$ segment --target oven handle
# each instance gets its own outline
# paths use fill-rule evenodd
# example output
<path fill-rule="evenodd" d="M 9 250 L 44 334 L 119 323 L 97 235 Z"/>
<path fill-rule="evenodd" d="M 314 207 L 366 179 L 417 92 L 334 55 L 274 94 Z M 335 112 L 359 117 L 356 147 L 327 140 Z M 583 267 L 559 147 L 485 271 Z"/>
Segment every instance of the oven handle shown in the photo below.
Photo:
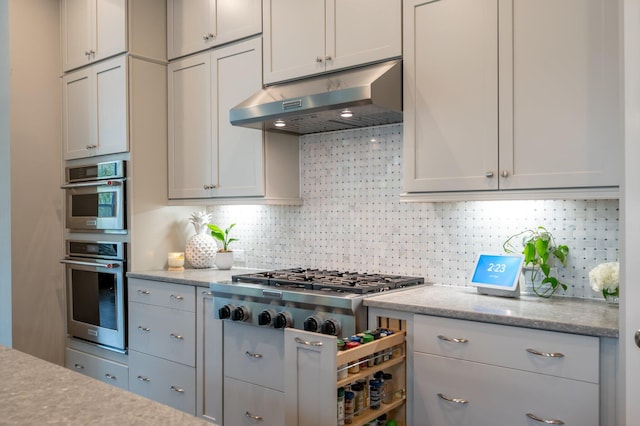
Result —
<path fill-rule="evenodd" d="M 118 186 L 122 185 L 125 179 L 112 179 L 108 180 L 94 181 L 77 183 L 67 184 L 61 186 L 62 189 L 70 189 L 82 187 L 103 186 Z"/>
<path fill-rule="evenodd" d="M 64 259 L 59 262 L 66 264 L 86 266 L 97 267 L 109 269 L 113 269 L 118 268 L 122 265 L 119 263 L 109 263 L 103 264 L 99 263 L 82 261 L 70 260 L 69 260 Z"/>

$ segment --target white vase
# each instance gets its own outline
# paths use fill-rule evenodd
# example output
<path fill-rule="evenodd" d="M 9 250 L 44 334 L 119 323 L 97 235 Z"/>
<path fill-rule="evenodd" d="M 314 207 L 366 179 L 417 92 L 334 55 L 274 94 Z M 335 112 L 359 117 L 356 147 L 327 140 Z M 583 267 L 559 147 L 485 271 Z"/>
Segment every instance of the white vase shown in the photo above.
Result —
<path fill-rule="evenodd" d="M 232 268 L 234 259 L 232 251 L 222 252 L 224 251 L 218 251 L 215 256 L 215 264 L 218 269 L 223 270 L 227 270 Z"/>
<path fill-rule="evenodd" d="M 215 255 L 217 250 L 217 246 L 215 240 L 212 236 L 207 234 L 206 231 L 192 236 L 188 241 L 185 248 L 185 258 L 193 268 L 200 269 L 213 267 L 215 259 Z"/>

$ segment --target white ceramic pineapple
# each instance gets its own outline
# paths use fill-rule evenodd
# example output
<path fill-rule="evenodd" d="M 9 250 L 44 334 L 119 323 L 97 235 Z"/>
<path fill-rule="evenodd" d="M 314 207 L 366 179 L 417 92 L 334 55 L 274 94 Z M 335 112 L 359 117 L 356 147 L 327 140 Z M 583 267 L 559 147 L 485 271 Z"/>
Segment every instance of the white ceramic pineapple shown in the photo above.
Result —
<path fill-rule="evenodd" d="M 199 212 L 195 212 L 191 215 L 190 220 L 194 227 L 196 234 L 189 239 L 185 248 L 185 257 L 192 267 L 198 269 L 214 267 L 215 257 L 217 249 L 217 245 L 214 238 L 209 233 L 208 224 L 211 220 L 211 215 L 204 210 Z"/>

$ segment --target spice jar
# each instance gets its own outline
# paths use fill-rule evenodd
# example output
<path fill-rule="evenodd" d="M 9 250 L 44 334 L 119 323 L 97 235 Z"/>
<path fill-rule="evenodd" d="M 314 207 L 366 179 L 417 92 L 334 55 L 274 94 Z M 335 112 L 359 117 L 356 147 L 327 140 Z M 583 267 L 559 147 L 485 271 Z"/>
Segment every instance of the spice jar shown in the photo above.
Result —
<path fill-rule="evenodd" d="M 345 410 L 344 421 L 345 424 L 352 424 L 353 420 L 354 407 L 355 397 L 354 392 L 350 391 L 345 391 L 345 397 L 344 406 Z"/>
<path fill-rule="evenodd" d="M 354 374 L 359 372 L 360 368 L 359 361 L 354 361 L 354 365 L 353 363 L 348 369 L 348 372 Z M 360 343 L 355 341 L 350 341 L 346 343 L 346 347 L 348 351 L 348 349 L 352 349 L 357 347 L 361 344 Z"/>
<path fill-rule="evenodd" d="M 356 383 L 351 386 L 351 390 L 354 395 L 354 416 L 359 416 L 365 407 L 364 406 L 364 386 L 360 383 Z"/>
<path fill-rule="evenodd" d="M 382 382 L 379 380 L 375 379 L 370 381 L 370 409 L 379 409 L 381 402 L 381 392 Z"/>
<path fill-rule="evenodd" d="M 392 402 L 394 398 L 394 392 L 392 378 L 392 374 L 388 373 L 384 373 L 382 376 L 383 383 L 382 384 L 382 403 L 388 404 Z"/>

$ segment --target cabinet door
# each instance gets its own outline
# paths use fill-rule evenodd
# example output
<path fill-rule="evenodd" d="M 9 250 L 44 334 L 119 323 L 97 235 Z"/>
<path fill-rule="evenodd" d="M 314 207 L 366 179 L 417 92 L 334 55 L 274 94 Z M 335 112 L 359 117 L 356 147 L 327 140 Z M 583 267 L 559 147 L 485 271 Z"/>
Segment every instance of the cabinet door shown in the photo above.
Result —
<path fill-rule="evenodd" d="M 551 0 L 510 0 L 501 2 L 501 29 L 500 60 L 500 168 L 506 175 L 500 182 L 501 189 L 615 186 L 621 183 L 622 149 L 619 92 L 618 2 L 606 0 L 570 0 L 559 2 Z"/>
<path fill-rule="evenodd" d="M 373 62 L 402 55 L 402 0 L 333 0 L 327 2 L 328 8 L 326 17 L 334 18 L 327 23 L 325 57 L 331 57 L 326 63 L 326 71 Z"/>
<path fill-rule="evenodd" d="M 598 426 L 599 418 L 599 388 L 597 384 L 589 383 L 522 371 L 424 354 L 416 353 L 414 357 L 414 423 L 427 426 L 516 425 L 529 426 L 544 423 L 531 420 L 526 414 L 531 414 L 546 420 L 560 420 L 569 425 Z"/>
<path fill-rule="evenodd" d="M 229 110 L 263 88 L 261 67 L 262 57 L 261 40 L 256 38 L 249 41 L 216 50 L 212 54 L 212 81 L 214 81 L 212 95 L 215 103 L 213 107 L 214 139 L 218 146 L 218 176 L 216 188 L 212 190 L 212 197 L 265 196 L 265 180 L 263 142 L 263 131 L 230 125 Z"/>
<path fill-rule="evenodd" d="M 90 59 L 97 61 L 127 51 L 126 40 L 126 0 L 94 0 L 93 7 L 95 8 L 93 20 L 95 27 L 92 31 L 93 43 L 92 42 L 94 53 Z"/>
<path fill-rule="evenodd" d="M 263 0 L 264 57 L 264 83 L 271 83 L 318 73 L 325 72 L 325 0 Z"/>
<path fill-rule="evenodd" d="M 168 69 L 169 120 L 168 124 L 169 164 L 169 198 L 204 198 L 210 196 L 209 186 L 218 184 L 213 181 L 213 176 L 217 176 L 217 149 L 212 148 L 212 120 L 211 63 L 210 54 L 206 53 L 170 63 Z"/>
<path fill-rule="evenodd" d="M 497 170 L 498 148 L 498 72 L 497 68 L 498 18 L 498 0 L 444 0 L 432 2 L 415 0 L 404 3 L 404 186 L 406 192 L 469 190 L 492 190 L 498 188 Z"/>
<path fill-rule="evenodd" d="M 131 349 L 194 367 L 196 359 L 195 355 L 196 343 L 195 316 L 193 312 L 184 311 L 137 303 L 129 302 L 129 319 L 128 323 L 129 333 L 129 345 Z"/>
<path fill-rule="evenodd" d="M 280 426 L 285 425 L 284 419 L 285 413 L 284 397 L 282 392 L 277 391 L 230 378 L 225 378 L 224 384 L 225 390 L 224 408 L 226 425 L 243 426 L 252 426 L 256 424 L 267 426 Z"/>
<path fill-rule="evenodd" d="M 127 88 L 127 78 L 126 55 L 111 60 L 97 64 L 93 67 L 95 78 L 95 91 L 94 100 L 97 110 L 97 145 L 96 154 L 107 154 L 124 152 L 128 151 L 128 134 L 127 119 L 128 115 Z"/>
<path fill-rule="evenodd" d="M 65 71 L 85 65 L 91 62 L 109 57 L 126 51 L 126 0 L 62 0 L 61 4 L 62 42 L 62 67 Z"/>
<path fill-rule="evenodd" d="M 132 350 L 129 350 L 129 379 L 130 391 L 143 396 L 170 406 L 182 411 L 195 415 L 196 397 L 195 368 Z"/>
<path fill-rule="evenodd" d="M 66 347 L 65 352 L 65 367 L 123 389 L 128 389 L 128 367 L 124 365 L 89 354 L 72 349 Z"/>
<path fill-rule="evenodd" d="M 214 318 L 212 293 L 202 289 L 198 295 L 197 316 L 197 351 L 196 355 L 197 375 L 197 406 L 196 415 L 204 417 L 218 424 L 223 424 L 223 321 Z"/>
<path fill-rule="evenodd" d="M 213 45 L 214 39 L 208 35 L 213 35 L 215 31 L 212 27 L 212 22 L 215 22 L 215 0 L 168 0 L 167 5 L 167 33 L 168 37 L 167 44 L 168 57 L 171 59 L 191 53 L 203 50 Z"/>
<path fill-rule="evenodd" d="M 65 160 L 90 156 L 92 148 L 96 143 L 95 131 L 96 123 L 96 106 L 92 97 L 94 82 L 92 69 L 84 69 L 65 74 L 62 79 L 62 111 L 63 119 L 62 128 L 63 132 L 64 158 Z"/>
<path fill-rule="evenodd" d="M 336 394 L 337 367 L 336 354 L 336 337 L 288 328 L 284 330 L 285 338 L 285 365 L 287 370 L 285 376 L 286 420 L 286 425 L 324 426 L 336 424 L 337 415 Z"/>
<path fill-rule="evenodd" d="M 63 70 L 68 70 L 85 65 L 90 62 L 90 52 L 93 48 L 91 34 L 92 24 L 91 20 L 93 6 L 91 1 L 83 0 L 62 0 L 60 4 L 61 8 L 61 16 L 62 66 Z"/>
<path fill-rule="evenodd" d="M 262 32 L 262 6 L 260 0 L 169 0 L 167 4 L 168 30 L 167 50 L 169 59 L 183 56 L 256 34 Z"/>

